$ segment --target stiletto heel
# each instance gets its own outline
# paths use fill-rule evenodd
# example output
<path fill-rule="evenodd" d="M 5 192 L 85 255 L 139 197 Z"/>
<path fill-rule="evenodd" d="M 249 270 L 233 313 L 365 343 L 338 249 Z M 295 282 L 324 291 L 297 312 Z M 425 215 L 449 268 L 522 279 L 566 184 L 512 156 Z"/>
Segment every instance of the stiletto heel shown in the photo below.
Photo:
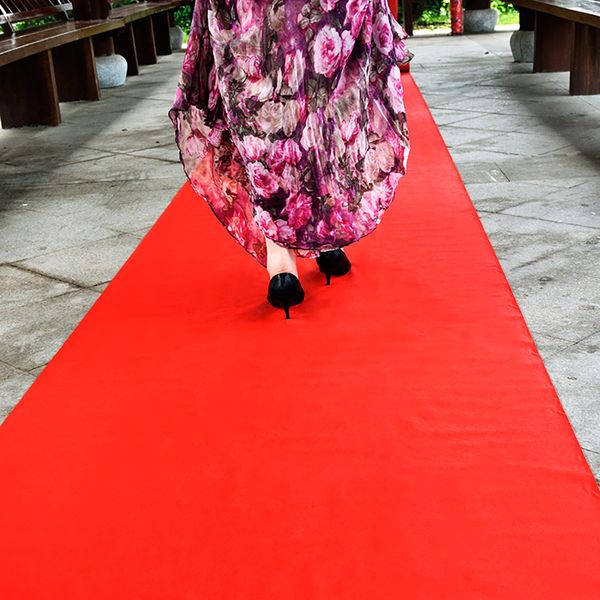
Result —
<path fill-rule="evenodd" d="M 331 275 L 344 275 L 350 270 L 351 264 L 346 254 L 340 248 L 332 251 L 325 251 L 320 253 L 320 255 L 316 257 L 316 261 L 319 267 L 319 270 L 326 275 L 326 285 L 330 285 Z"/>
<path fill-rule="evenodd" d="M 298 277 L 292 273 L 288 272 L 281 272 L 273 276 L 270 280 L 268 288 L 267 299 L 271 305 L 278 308 L 283 307 L 286 319 L 290 319 L 289 307 L 301 303 L 304 299 L 304 291 Z"/>

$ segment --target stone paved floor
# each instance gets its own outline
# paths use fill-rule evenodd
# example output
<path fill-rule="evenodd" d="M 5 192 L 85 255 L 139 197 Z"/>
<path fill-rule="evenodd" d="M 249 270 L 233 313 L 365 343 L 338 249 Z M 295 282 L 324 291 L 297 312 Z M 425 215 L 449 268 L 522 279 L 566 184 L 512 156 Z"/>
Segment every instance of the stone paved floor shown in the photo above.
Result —
<path fill-rule="evenodd" d="M 432 111 L 494 247 L 590 465 L 600 478 L 600 167 L 600 96 L 569 97 L 567 74 L 531 74 L 531 64 L 513 64 L 509 49 L 509 32 L 468 36 L 416 36 L 408 41 L 415 55 L 411 71 Z M 102 102 L 61 104 L 64 122 L 59 128 L 27 128 L 0 132 L 0 422 L 10 411 L 108 283 L 184 181 L 167 116 L 183 54 L 178 53 L 143 71 L 121 88 L 104 91 Z"/>

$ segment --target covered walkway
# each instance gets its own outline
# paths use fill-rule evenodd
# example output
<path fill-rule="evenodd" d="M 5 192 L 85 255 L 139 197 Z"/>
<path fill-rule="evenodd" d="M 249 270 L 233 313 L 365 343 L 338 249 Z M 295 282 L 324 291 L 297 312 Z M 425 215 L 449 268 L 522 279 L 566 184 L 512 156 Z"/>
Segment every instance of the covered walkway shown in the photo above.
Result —
<path fill-rule="evenodd" d="M 600 96 L 568 96 L 568 73 L 531 74 L 531 65 L 513 63 L 508 44 L 509 32 L 460 37 L 417 35 L 409 40 L 415 55 L 411 72 L 433 113 L 503 267 L 596 478 L 600 476 L 600 317 L 600 204 Z M 166 112 L 173 95 L 183 54 L 175 53 L 128 81 L 124 87 L 103 91 L 102 102 L 62 103 L 63 124 L 56 128 L 26 128 L 0 131 L 0 240 L 0 339 L 0 417 L 6 416 L 100 294 L 184 181 Z"/>

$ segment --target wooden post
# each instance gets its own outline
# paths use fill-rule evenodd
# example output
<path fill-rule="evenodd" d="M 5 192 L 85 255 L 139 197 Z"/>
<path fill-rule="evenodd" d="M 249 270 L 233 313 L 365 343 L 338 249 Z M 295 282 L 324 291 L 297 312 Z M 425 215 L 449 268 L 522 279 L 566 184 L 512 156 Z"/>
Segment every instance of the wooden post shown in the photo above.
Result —
<path fill-rule="evenodd" d="M 522 31 L 535 31 L 535 13 L 533 10 L 517 5 L 513 5 L 515 9 L 519 12 L 519 29 Z"/>
<path fill-rule="evenodd" d="M 110 11 L 110 6 L 107 0 L 72 0 L 73 8 L 73 12 L 75 20 L 95 20 L 108 18 Z"/>
<path fill-rule="evenodd" d="M 167 55 L 172 54 L 171 43 L 169 19 L 169 12 L 164 12 L 158 13 L 152 16 L 154 34 L 155 38 L 156 50 L 158 55 Z"/>
<path fill-rule="evenodd" d="M 408 35 L 413 36 L 413 11 L 412 0 L 402 0 L 403 12 L 403 27 Z"/>
<path fill-rule="evenodd" d="M 100 93 L 95 64 L 93 45 L 89 37 L 84 39 L 57 47 L 52 50 L 52 56 L 60 101 L 91 100 L 100 100 Z"/>
<path fill-rule="evenodd" d="M 388 0 L 388 3 L 390 11 L 396 20 L 398 20 L 398 0 Z"/>
<path fill-rule="evenodd" d="M 126 23 L 124 31 L 117 36 L 115 41 L 116 51 L 126 59 L 128 65 L 127 76 L 135 76 L 139 75 L 139 63 L 137 51 L 134 31 L 132 23 Z"/>
<path fill-rule="evenodd" d="M 566 71 L 570 69 L 573 45 L 574 23 L 547 13 L 535 12 L 534 54 L 533 72 L 547 72 Z"/>
<path fill-rule="evenodd" d="M 462 4 L 462 0 L 450 0 L 451 24 L 451 35 L 460 35 L 463 33 Z"/>
<path fill-rule="evenodd" d="M 110 5 L 108 0 L 72 0 L 73 12 L 75 20 L 92 20 L 107 19 L 110 13 Z M 94 36 L 93 41 L 94 51 L 96 56 L 104 56 L 111 55 L 115 53 L 113 34 L 110 32 L 105 34 Z"/>
<path fill-rule="evenodd" d="M 31 125 L 43 125 L 58 126 L 61 121 L 59 105 L 59 99 L 51 51 L 46 50 L 0 68 L 0 88 L 2 92 L 0 96 L 0 116 L 3 128 L 10 128 Z"/>
<path fill-rule="evenodd" d="M 600 29 L 586 25 L 575 23 L 574 43 L 572 57 L 570 77 L 570 94 L 576 95 L 583 94 L 600 94 Z"/>
<path fill-rule="evenodd" d="M 139 64 L 144 65 L 155 64 L 158 62 L 156 45 L 152 17 L 146 17 L 133 22 L 133 28 Z"/>

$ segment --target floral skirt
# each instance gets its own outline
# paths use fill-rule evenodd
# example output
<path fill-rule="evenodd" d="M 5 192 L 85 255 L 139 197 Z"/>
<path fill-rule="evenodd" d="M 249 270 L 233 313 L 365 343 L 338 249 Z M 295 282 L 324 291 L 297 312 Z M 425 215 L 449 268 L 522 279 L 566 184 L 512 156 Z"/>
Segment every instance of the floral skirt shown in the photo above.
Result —
<path fill-rule="evenodd" d="M 196 0 L 189 39 L 174 102 L 169 111 L 184 170 L 195 191 L 204 198 L 229 233 L 262 265 L 266 266 L 266 237 L 304 257 L 313 259 L 322 251 L 349 245 L 373 231 L 393 199 L 398 181 L 405 173 L 410 148 L 399 65 L 409 62 L 413 56 L 403 42 L 408 36 L 390 11 L 386 0 Z"/>

